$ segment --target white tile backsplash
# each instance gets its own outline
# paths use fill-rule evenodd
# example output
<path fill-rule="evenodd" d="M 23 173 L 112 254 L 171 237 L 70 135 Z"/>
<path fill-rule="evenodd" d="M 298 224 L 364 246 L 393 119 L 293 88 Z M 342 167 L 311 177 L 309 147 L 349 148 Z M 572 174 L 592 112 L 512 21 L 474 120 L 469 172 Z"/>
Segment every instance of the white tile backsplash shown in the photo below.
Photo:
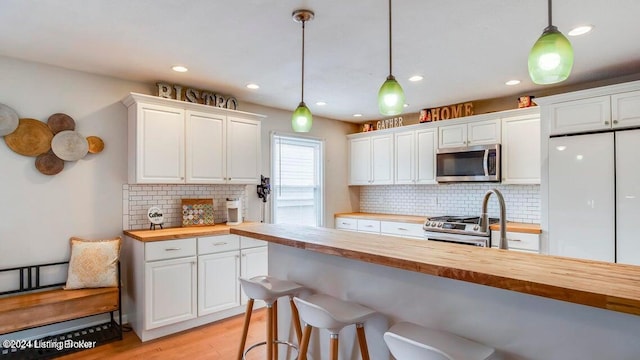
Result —
<path fill-rule="evenodd" d="M 364 186 L 360 187 L 360 211 L 364 212 L 424 216 L 449 215 L 479 215 L 481 211 L 482 200 L 486 192 L 493 188 L 497 188 L 503 195 L 506 205 L 507 221 L 530 223 L 540 223 L 540 185 L 508 185 L 484 183 L 454 183 L 452 184 L 424 185 L 402 185 Z M 489 201 L 488 212 L 490 217 L 499 217 L 499 209 L 496 197 L 492 195 Z"/>
<path fill-rule="evenodd" d="M 246 215 L 246 185 L 145 185 L 123 184 L 123 230 L 149 229 L 150 222 L 147 218 L 147 211 L 150 206 L 157 206 L 164 211 L 164 227 L 176 227 L 182 225 L 181 198 L 214 198 L 214 220 L 215 224 L 227 222 L 226 198 L 240 198 L 242 202 L 242 213 Z"/>

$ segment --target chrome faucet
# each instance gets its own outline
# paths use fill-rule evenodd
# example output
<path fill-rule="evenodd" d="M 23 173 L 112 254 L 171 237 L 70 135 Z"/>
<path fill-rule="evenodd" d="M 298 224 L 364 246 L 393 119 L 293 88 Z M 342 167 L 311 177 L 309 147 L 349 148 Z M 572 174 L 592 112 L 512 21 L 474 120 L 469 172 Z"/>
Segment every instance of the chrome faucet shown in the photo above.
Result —
<path fill-rule="evenodd" d="M 503 196 L 500 191 L 494 188 L 488 191 L 485 195 L 483 199 L 482 206 L 481 218 L 480 231 L 487 233 L 489 233 L 488 219 L 487 208 L 489 198 L 492 193 L 495 194 L 498 199 L 500 210 L 500 236 L 499 249 L 508 249 L 508 243 L 506 235 L 506 208 Z"/>

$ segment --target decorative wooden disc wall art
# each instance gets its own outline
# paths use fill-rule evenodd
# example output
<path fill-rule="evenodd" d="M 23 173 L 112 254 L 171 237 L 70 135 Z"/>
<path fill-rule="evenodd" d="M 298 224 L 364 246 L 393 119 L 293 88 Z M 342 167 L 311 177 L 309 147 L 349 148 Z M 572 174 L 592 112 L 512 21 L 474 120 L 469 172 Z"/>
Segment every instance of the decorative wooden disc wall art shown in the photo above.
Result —
<path fill-rule="evenodd" d="M 57 113 L 50 116 L 46 124 L 35 119 L 25 118 L 19 118 L 16 112 L 8 106 L 0 104 L 0 136 L 4 136 L 4 140 L 9 148 L 20 155 L 36 157 L 35 166 L 38 171 L 46 175 L 55 175 L 63 170 L 65 161 L 78 161 L 89 153 L 96 154 L 104 150 L 104 143 L 102 139 L 96 136 L 85 137 L 75 130 L 76 125 L 74 119 L 67 114 Z"/>

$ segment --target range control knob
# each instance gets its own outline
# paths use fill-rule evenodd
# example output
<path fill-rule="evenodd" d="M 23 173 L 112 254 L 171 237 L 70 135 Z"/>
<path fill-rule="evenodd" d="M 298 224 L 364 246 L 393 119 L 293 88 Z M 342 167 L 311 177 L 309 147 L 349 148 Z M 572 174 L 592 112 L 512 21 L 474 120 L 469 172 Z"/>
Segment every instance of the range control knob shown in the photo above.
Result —
<path fill-rule="evenodd" d="M 438 227 L 442 227 L 443 224 L 442 223 L 438 223 L 437 227 L 438 225 Z"/>
<path fill-rule="evenodd" d="M 479 226 L 477 225 L 476 224 L 473 228 L 474 231 L 478 231 L 479 230 Z"/>

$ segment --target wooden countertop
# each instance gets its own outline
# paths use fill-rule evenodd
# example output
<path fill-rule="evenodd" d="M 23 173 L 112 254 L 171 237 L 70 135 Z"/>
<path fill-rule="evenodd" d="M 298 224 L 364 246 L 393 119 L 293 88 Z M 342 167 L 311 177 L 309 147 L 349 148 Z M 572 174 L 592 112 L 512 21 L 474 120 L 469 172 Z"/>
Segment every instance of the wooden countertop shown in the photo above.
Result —
<path fill-rule="evenodd" d="M 251 224 L 231 228 L 231 233 L 306 250 L 427 274 L 540 296 L 629 314 L 640 315 L 640 266 L 634 266 L 546 255 L 524 253 L 513 251 L 459 245 L 378 235 L 296 225 Z"/>
<path fill-rule="evenodd" d="M 423 224 L 426 219 L 426 216 L 396 215 L 392 214 L 364 213 L 360 212 L 359 211 L 354 213 L 338 213 L 334 214 L 334 217 L 342 217 L 366 219 L 384 221 L 391 221 Z M 507 222 L 507 231 L 512 232 L 516 232 L 537 234 L 541 234 L 541 228 L 539 224 L 511 222 Z M 499 224 L 492 224 L 489 229 L 498 231 L 500 228 Z"/>
<path fill-rule="evenodd" d="M 218 225 L 195 227 L 181 227 L 152 230 L 128 230 L 122 231 L 125 235 L 137 240 L 144 242 L 178 239 L 196 237 L 200 236 L 229 234 L 230 226 L 223 224 Z"/>

